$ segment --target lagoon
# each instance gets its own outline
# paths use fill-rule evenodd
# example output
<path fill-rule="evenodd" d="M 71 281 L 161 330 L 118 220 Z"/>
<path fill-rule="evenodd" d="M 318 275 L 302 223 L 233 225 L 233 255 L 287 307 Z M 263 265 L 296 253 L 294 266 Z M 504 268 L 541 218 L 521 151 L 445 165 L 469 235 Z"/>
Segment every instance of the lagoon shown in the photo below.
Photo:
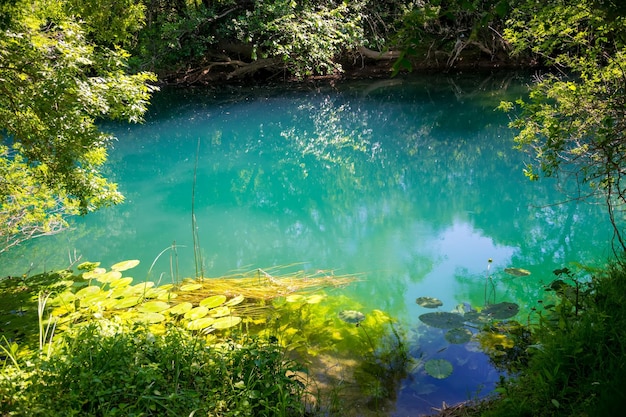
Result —
<path fill-rule="evenodd" d="M 217 277 L 261 268 L 279 272 L 324 270 L 329 274 L 357 274 L 359 282 L 338 291 L 361 304 L 364 313 L 378 308 L 400 320 L 416 355 L 449 360 L 456 366 L 451 377 L 439 380 L 420 374 L 403 380 L 387 416 L 406 416 L 429 412 L 435 407 L 485 395 L 493 389 L 500 376 L 476 344 L 447 345 L 442 336 L 423 339 L 425 331 L 417 316 L 429 311 L 415 302 L 419 296 L 435 297 L 443 301 L 442 311 L 449 311 L 464 303 L 478 307 L 486 303 L 486 277 L 494 279 L 488 297 L 520 305 L 517 320 L 525 321 L 536 302 L 544 296 L 543 286 L 553 280 L 552 270 L 579 264 L 601 265 L 610 255 L 611 229 L 601 205 L 575 202 L 556 204 L 566 199 L 555 180 L 527 181 L 522 172 L 528 157 L 515 149 L 507 116 L 495 110 L 500 102 L 524 96 L 530 77 L 522 73 L 472 76 L 414 76 L 384 81 L 315 82 L 293 86 L 246 87 L 210 89 L 166 89 L 156 95 L 144 125 L 104 124 L 103 128 L 117 136 L 106 169 L 126 196 L 126 203 L 72 221 L 72 231 L 27 243 L 0 258 L 0 272 L 7 276 L 65 267 L 73 260 L 100 261 L 104 267 L 126 259 L 139 259 L 142 263 L 133 270 L 134 278 L 167 281 L 198 275 Z M 532 274 L 521 278 L 503 272 L 507 268 L 523 268 Z"/>

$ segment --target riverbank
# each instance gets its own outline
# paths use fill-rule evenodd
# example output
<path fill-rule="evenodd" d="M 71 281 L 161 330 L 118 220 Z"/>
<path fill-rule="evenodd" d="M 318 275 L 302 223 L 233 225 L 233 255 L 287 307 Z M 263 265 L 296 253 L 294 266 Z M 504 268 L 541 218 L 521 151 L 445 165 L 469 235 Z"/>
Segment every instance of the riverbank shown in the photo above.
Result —
<path fill-rule="evenodd" d="M 570 417 L 578 416 L 599 417 L 620 415 L 626 402 L 626 364 L 624 360 L 626 356 L 626 271 L 623 264 L 613 263 L 603 271 L 572 271 L 566 268 L 554 271 L 555 279 L 546 289 L 546 294 L 551 296 L 555 303 L 543 302 L 537 304 L 535 321 L 517 333 L 516 347 L 520 354 L 505 364 L 513 376 L 501 383 L 496 396 L 482 401 L 442 408 L 436 417 L 523 417 L 527 416 Z"/>
<path fill-rule="evenodd" d="M 334 82 L 345 80 L 385 79 L 393 77 L 398 74 L 403 75 L 414 73 L 428 75 L 437 74 L 484 73 L 491 72 L 524 70 L 529 71 L 535 69 L 544 68 L 535 61 L 529 59 L 497 58 L 482 54 L 472 53 L 462 54 L 451 64 L 445 59 L 427 59 L 407 58 L 404 66 L 399 64 L 398 60 L 399 54 L 393 54 L 378 59 L 358 54 L 352 54 L 345 56 L 338 61 L 342 70 L 326 75 L 316 75 L 303 78 L 294 76 L 282 69 L 272 68 L 259 69 L 234 75 L 224 69 L 199 66 L 194 66 L 178 71 L 159 73 L 159 81 L 162 85 L 188 87 L 192 86 L 241 85 L 247 86 L 252 85 L 281 82 L 292 83 L 304 83 L 323 80 Z"/>

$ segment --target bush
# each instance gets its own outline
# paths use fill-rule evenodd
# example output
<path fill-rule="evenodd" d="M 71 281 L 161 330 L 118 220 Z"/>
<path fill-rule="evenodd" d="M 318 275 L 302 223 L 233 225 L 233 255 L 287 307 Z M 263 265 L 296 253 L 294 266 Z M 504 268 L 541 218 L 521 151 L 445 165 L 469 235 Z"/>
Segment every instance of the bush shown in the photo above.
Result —
<path fill-rule="evenodd" d="M 143 326 L 124 331 L 120 327 L 110 324 L 90 324 L 63 335 L 61 348 L 48 359 L 33 359 L 30 366 L 21 371 L 4 372 L 0 382 L 0 395 L 6 399 L 0 407 L 0 413 L 13 415 L 114 416 L 186 416 L 193 415 L 246 416 L 297 416 L 304 414 L 303 386 L 295 375 L 301 369 L 294 363 L 284 359 L 282 349 L 275 344 L 256 339 L 248 339 L 240 344 L 230 341 L 217 345 L 208 345 L 204 340 L 178 328 L 169 328 L 164 334 L 156 335 Z"/>
<path fill-rule="evenodd" d="M 582 280 L 566 269 L 554 271 L 559 277 L 547 288 L 556 295 L 557 303 L 543 307 L 537 327 L 533 329 L 533 344 L 528 347 L 528 366 L 522 368 L 518 377 L 506 383 L 500 391 L 505 395 L 493 404 L 485 416 L 595 416 L 618 415 L 626 402 L 626 394 L 623 389 L 626 378 L 626 365 L 623 360 L 626 355 L 626 270 L 619 266 L 611 266 L 606 273 L 589 281 Z"/>

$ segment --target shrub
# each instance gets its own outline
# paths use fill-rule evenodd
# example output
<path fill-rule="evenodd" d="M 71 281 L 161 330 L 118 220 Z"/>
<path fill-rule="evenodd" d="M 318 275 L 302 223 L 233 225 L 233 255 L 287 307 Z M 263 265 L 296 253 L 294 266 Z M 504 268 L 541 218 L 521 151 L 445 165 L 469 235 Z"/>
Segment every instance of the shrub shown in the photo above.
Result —
<path fill-rule="evenodd" d="M 29 367 L 21 371 L 5 372 L 0 382 L 0 394 L 9 401 L 3 401 L 0 412 L 13 415 L 114 416 L 187 416 L 192 415 L 247 416 L 295 416 L 304 414 L 303 386 L 294 375 L 301 370 L 294 362 L 284 360 L 282 349 L 275 344 L 257 339 L 247 339 L 240 344 L 231 340 L 218 345 L 210 345 L 186 331 L 173 327 L 167 329 L 164 334 L 156 335 L 143 325 L 126 330 L 109 322 L 83 326 L 62 335 L 62 345 L 49 359 L 33 358 Z"/>

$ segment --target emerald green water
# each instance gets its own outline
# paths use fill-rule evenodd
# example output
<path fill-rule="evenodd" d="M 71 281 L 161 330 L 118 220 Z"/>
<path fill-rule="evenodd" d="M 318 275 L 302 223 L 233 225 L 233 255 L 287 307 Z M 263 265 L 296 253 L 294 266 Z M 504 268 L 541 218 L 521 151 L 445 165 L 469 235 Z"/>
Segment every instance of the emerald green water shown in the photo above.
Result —
<path fill-rule="evenodd" d="M 463 302 L 483 306 L 488 259 L 494 259 L 489 272 L 495 279 L 497 301 L 517 302 L 525 312 L 542 296 L 542 284 L 551 281 L 551 271 L 575 262 L 601 264 L 610 256 L 610 227 L 599 204 L 553 204 L 563 199 L 554 181 L 529 182 L 522 174 L 525 156 L 513 149 L 513 132 L 507 128 L 508 117 L 494 110 L 500 100 L 521 97 L 527 77 L 458 78 L 426 77 L 379 82 L 375 81 L 251 89 L 163 91 L 156 96 L 145 125 L 104 125 L 120 139 L 111 151 L 107 169 L 127 198 L 125 204 L 75 220 L 73 230 L 54 237 L 38 239 L 0 258 L 2 275 L 65 267 L 75 256 L 107 266 L 126 259 L 139 259 L 142 263 L 134 272 L 135 279 L 145 279 L 152 264 L 150 279 L 171 280 L 170 250 L 165 250 L 175 242 L 178 276 L 195 276 L 191 214 L 196 152 L 199 146 L 194 205 L 205 276 L 217 276 L 254 269 L 281 266 L 282 270 L 329 270 L 337 274 L 361 274 L 361 280 L 343 291 L 363 305 L 363 311 L 381 309 L 399 318 L 409 329 L 418 326 L 417 316 L 428 311 L 414 303 L 419 295 L 442 299 L 446 312 Z M 399 391 L 393 416 L 410 415 L 489 392 L 498 378 L 484 355 L 457 345 L 446 347 L 440 356 L 461 363 L 447 380 L 405 381 Z M 507 266 L 531 270 L 531 275 L 520 279 L 502 273 Z M 443 348 L 441 342 L 419 347 L 431 356 Z"/>

